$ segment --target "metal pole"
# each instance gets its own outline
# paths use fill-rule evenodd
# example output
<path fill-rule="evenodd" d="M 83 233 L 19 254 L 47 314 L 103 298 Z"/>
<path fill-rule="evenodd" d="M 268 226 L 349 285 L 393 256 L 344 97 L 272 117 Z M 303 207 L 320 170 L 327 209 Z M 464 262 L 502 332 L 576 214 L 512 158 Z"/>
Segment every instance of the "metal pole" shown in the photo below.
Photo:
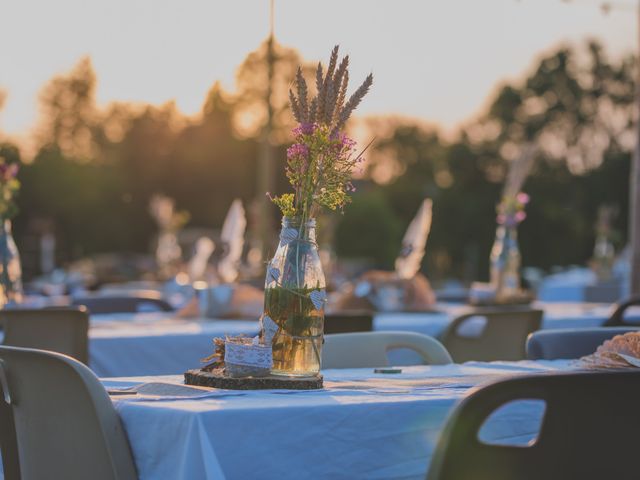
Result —
<path fill-rule="evenodd" d="M 266 61 L 267 65 L 267 88 L 265 101 L 267 106 L 267 118 L 262 133 L 258 170 L 259 179 L 258 186 L 258 200 L 260 204 L 260 216 L 259 220 L 262 255 L 263 260 L 267 258 L 269 248 L 273 239 L 273 228 L 272 224 L 273 214 L 273 207 L 270 201 L 266 196 L 267 191 L 272 193 L 275 183 L 273 150 L 270 139 L 273 125 L 272 87 L 275 61 L 274 44 L 274 0 L 270 1 L 270 33 L 267 43 Z"/>
<path fill-rule="evenodd" d="M 640 0 L 638 2 L 638 33 L 639 51 L 636 81 L 636 98 L 639 115 L 636 127 L 637 134 L 636 145 L 632 161 L 630 180 L 629 219 L 630 242 L 631 248 L 631 265 L 630 294 L 635 295 L 640 294 Z"/>

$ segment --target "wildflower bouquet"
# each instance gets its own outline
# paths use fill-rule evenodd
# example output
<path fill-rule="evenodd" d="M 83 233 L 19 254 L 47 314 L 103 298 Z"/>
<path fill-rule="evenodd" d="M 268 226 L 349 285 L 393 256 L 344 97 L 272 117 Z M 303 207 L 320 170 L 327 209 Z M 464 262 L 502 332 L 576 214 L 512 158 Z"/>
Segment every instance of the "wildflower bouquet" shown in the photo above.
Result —
<path fill-rule="evenodd" d="M 355 154 L 355 142 L 343 133 L 345 123 L 370 88 L 373 78 L 370 74 L 358 89 L 347 99 L 349 57 L 345 56 L 339 63 L 337 45 L 332 51 L 327 71 L 319 63 L 316 74 L 316 96 L 310 99 L 307 85 L 300 68 L 296 74 L 295 89 L 289 92 L 291 108 L 298 125 L 293 131 L 295 142 L 288 150 L 286 173 L 294 191 L 271 199 L 282 210 L 283 220 L 278 248 L 268 266 L 265 284 L 265 301 L 260 340 L 262 345 L 272 345 L 273 365 L 272 373 L 291 376 L 315 376 L 320 369 L 325 304 L 327 299 L 325 288 L 325 279 L 317 249 L 315 233 L 315 217 L 321 209 L 340 210 L 350 201 L 349 194 L 354 188 L 350 181 L 353 170 L 362 160 L 362 153 Z"/>
<path fill-rule="evenodd" d="M 491 253 L 491 283 L 495 290 L 495 300 L 503 303 L 519 301 L 524 298 L 520 286 L 520 274 L 521 258 L 517 238 L 517 227 L 526 217 L 525 208 L 529 200 L 529 196 L 521 191 L 524 183 L 532 168 L 537 150 L 533 143 L 525 146 L 520 156 L 511 163 L 505 183 L 501 202 L 497 206 L 497 225 L 496 238 Z"/>
<path fill-rule="evenodd" d="M 19 157 L 14 147 L 4 146 L 0 146 L 0 217 L 1 221 L 8 220 L 12 218 L 17 212 L 17 208 L 15 204 L 15 198 L 20 188 L 20 183 L 17 179 L 17 175 L 19 170 Z"/>
<path fill-rule="evenodd" d="M 525 192 L 520 192 L 514 196 L 508 197 L 504 197 L 497 207 L 497 224 L 509 227 L 515 227 L 526 218 L 525 208 L 529 201 L 529 197 Z"/>
<path fill-rule="evenodd" d="M 501 201 L 497 207 L 497 224 L 509 227 L 515 227 L 526 218 L 525 208 L 530 199 L 529 196 L 521 191 L 523 185 L 532 168 L 537 150 L 537 147 L 533 144 L 528 144 L 523 149 L 522 153 L 511 164 L 506 178 Z"/>
<path fill-rule="evenodd" d="M 354 168 L 363 160 L 362 153 L 355 154 L 356 143 L 342 132 L 346 122 L 368 91 L 373 81 L 372 74 L 368 75 L 358 89 L 347 99 L 349 57 L 345 56 L 338 65 L 338 45 L 332 51 L 326 74 L 320 62 L 316 71 L 316 96 L 310 99 L 308 87 L 299 67 L 295 81 L 296 93 L 290 88 L 289 95 L 291 108 L 294 116 L 299 124 L 293 131 L 295 142 L 287 151 L 287 163 L 286 174 L 295 192 L 271 198 L 285 217 L 299 218 L 302 223 L 316 215 L 319 209 L 323 207 L 334 211 L 342 208 L 350 201 L 349 193 L 355 190 L 350 180 Z"/>

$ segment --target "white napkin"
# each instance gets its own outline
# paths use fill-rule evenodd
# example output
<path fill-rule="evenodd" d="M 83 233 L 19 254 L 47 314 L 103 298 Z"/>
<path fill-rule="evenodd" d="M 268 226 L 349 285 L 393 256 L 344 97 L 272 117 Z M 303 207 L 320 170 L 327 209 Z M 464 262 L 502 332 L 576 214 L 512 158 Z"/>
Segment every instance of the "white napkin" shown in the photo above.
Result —
<path fill-rule="evenodd" d="M 405 279 L 410 279 L 414 277 L 419 270 L 425 251 L 426 242 L 430 231 L 432 218 L 432 201 L 426 198 L 422 203 L 415 217 L 410 224 L 403 239 L 402 246 L 402 250 L 395 262 L 395 270 L 399 277 Z"/>

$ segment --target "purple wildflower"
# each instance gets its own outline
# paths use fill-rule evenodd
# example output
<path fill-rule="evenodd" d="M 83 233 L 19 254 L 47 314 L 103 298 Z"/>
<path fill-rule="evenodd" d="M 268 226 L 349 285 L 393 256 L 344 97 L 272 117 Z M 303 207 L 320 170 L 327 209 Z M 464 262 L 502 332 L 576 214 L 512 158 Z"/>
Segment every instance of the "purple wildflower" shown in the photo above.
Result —
<path fill-rule="evenodd" d="M 289 159 L 298 158 L 306 158 L 309 153 L 309 149 L 307 145 L 297 143 L 290 146 L 287 150 L 287 156 Z"/>
<path fill-rule="evenodd" d="M 302 123 L 295 127 L 292 131 L 293 135 L 297 137 L 303 135 L 308 135 L 313 134 L 317 126 L 313 123 Z"/>
<path fill-rule="evenodd" d="M 340 140 L 342 146 L 348 150 L 352 150 L 355 147 L 356 143 L 353 139 L 349 138 L 346 134 L 342 134 Z"/>

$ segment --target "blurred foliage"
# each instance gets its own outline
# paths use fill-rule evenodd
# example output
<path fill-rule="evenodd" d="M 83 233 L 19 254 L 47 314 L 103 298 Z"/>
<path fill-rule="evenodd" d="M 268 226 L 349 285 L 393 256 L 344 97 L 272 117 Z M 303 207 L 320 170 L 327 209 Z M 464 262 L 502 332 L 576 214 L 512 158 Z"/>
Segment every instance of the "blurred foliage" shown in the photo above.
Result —
<path fill-rule="evenodd" d="M 402 236 L 398 219 L 382 191 L 375 189 L 355 195 L 342 220 L 338 225 L 335 234 L 336 253 L 339 257 L 373 261 L 373 266 L 388 269 L 392 268 Z"/>
<path fill-rule="evenodd" d="M 634 99 L 635 60 L 610 61 L 599 45 L 592 43 L 581 49 L 564 47 L 541 58 L 526 79 L 500 87 L 484 114 L 466 125 L 455 140 L 444 139 L 433 129 L 413 120 L 385 117 L 370 119 L 367 135 L 377 137 L 373 148 L 367 152 L 368 170 L 358 184 L 353 204 L 331 224 L 336 253 L 343 258 L 367 258 L 377 267 L 392 268 L 403 233 L 425 196 L 434 198 L 433 223 L 423 268 L 432 279 L 455 277 L 469 281 L 487 277 L 489 251 L 495 235 L 495 210 L 508 166 L 526 142 L 540 145 L 534 168 L 523 189 L 531 195 L 527 218 L 519 229 L 524 265 L 544 268 L 585 262 L 592 253 L 596 212 L 600 204 L 616 205 L 619 212 L 613 227 L 621 233 L 619 247 L 626 241 L 630 160 L 637 114 Z M 156 228 L 148 213 L 149 198 L 157 192 L 175 198 L 177 208 L 191 212 L 190 227 L 220 227 L 233 198 L 241 198 L 248 206 L 250 227 L 256 222 L 249 203 L 264 192 L 257 192 L 258 138 L 264 115 L 266 43 L 244 60 L 237 73 L 237 92 L 227 93 L 215 82 L 205 98 L 200 114 L 187 118 L 171 103 L 159 106 L 118 103 L 98 107 L 95 97 L 96 77 L 89 59 L 82 59 L 71 72 L 56 77 L 43 88 L 41 98 L 42 115 L 34 137 L 38 153 L 21 171 L 20 213 L 15 222 L 16 237 L 24 255 L 38 254 L 33 239 L 52 228 L 57 235 L 61 261 L 103 251 L 148 251 Z M 277 128 L 272 138 L 277 152 L 278 194 L 287 190 L 284 168 L 287 133 L 292 121 L 285 107 L 288 84 L 301 60 L 296 51 L 276 45 L 275 82 L 272 100 Z"/>

